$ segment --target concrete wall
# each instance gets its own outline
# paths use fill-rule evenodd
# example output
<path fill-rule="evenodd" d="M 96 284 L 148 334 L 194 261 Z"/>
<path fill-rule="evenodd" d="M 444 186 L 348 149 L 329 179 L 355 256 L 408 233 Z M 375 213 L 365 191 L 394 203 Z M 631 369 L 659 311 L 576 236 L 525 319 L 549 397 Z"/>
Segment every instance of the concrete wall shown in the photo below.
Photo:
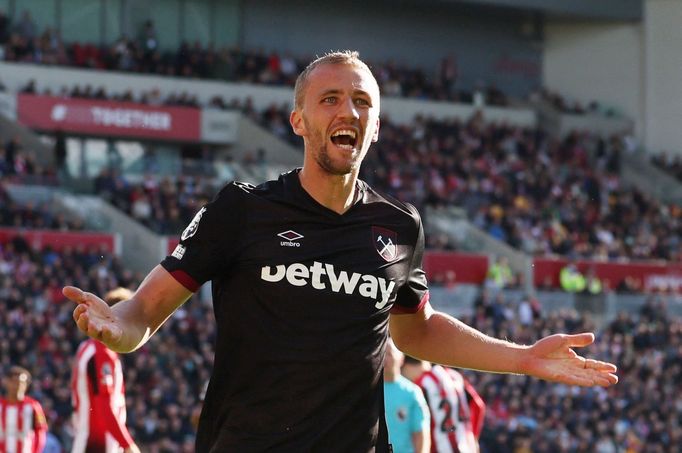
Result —
<path fill-rule="evenodd" d="M 546 86 L 563 94 L 569 99 L 575 99 L 584 103 L 596 100 L 625 114 L 635 120 L 635 133 L 647 152 L 657 153 L 664 150 L 674 153 L 682 153 L 682 135 L 678 132 L 682 121 L 682 38 L 682 2 L 678 0 L 645 0 L 642 22 L 621 22 L 615 23 L 566 20 L 548 20 L 545 29 L 545 51 L 543 61 L 543 77 Z"/>
<path fill-rule="evenodd" d="M 638 135 L 643 133 L 643 70 L 642 27 L 637 23 L 607 23 L 601 22 L 548 20 L 545 27 L 545 49 L 543 63 L 543 79 L 546 87 L 563 95 L 569 100 L 575 100 L 585 104 L 595 100 L 635 120 Z"/>
<path fill-rule="evenodd" d="M 644 20 L 645 28 L 646 58 L 645 82 L 646 98 L 645 112 L 646 117 L 644 142 L 647 148 L 655 152 L 666 150 L 682 154 L 682 136 L 679 131 L 682 120 L 682 26 L 682 2 L 678 0 L 646 0 Z"/>

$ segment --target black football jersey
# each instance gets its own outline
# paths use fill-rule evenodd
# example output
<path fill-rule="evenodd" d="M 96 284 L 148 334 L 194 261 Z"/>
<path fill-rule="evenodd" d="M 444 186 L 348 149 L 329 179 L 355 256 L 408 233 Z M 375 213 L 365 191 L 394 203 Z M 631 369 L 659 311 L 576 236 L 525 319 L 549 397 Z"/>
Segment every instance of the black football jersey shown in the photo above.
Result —
<path fill-rule="evenodd" d="M 415 208 L 378 194 L 359 180 L 360 199 L 342 215 L 317 203 L 300 185 L 297 169 L 258 186 L 234 182 L 225 186 L 211 203 L 202 208 L 182 234 L 179 246 L 161 264 L 182 284 L 192 291 L 211 279 L 217 331 L 214 368 L 205 398 L 197 438 L 197 452 L 303 451 L 346 452 L 387 451 L 388 445 L 383 402 L 383 364 L 389 312 L 417 312 L 429 299 L 422 261 L 424 239 L 421 220 Z"/>

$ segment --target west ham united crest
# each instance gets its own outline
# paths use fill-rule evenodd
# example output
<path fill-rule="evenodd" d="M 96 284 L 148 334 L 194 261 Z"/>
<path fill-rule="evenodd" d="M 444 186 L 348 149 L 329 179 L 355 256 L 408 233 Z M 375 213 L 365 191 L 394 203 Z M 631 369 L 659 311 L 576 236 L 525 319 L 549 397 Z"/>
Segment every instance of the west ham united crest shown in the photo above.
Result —
<path fill-rule="evenodd" d="M 397 255 L 397 233 L 393 231 L 380 227 L 372 226 L 372 234 L 374 246 L 378 253 L 385 261 L 390 262 L 396 259 Z"/>

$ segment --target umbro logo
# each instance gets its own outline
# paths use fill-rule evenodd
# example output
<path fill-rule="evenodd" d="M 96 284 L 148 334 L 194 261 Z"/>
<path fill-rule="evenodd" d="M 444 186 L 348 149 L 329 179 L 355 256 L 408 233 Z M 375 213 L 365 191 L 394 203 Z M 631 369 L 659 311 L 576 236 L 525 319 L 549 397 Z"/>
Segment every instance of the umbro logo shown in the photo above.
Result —
<path fill-rule="evenodd" d="M 292 230 L 287 230 L 276 235 L 286 240 L 280 242 L 280 246 L 296 247 L 300 247 L 302 245 L 298 242 L 294 242 L 304 237 L 304 236 Z"/>

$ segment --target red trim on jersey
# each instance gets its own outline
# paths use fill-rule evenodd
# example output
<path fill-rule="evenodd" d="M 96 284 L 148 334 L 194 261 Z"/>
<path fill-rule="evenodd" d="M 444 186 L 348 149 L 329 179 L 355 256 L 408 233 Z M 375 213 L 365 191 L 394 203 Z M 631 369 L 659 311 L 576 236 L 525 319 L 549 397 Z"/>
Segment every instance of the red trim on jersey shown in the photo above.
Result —
<path fill-rule="evenodd" d="M 469 399 L 469 405 L 471 418 L 472 428 L 475 438 L 479 439 L 483 427 L 485 416 L 486 406 L 484 401 L 471 384 L 465 377 L 464 380 L 465 390 Z"/>
<path fill-rule="evenodd" d="M 405 307 L 398 305 L 394 304 L 390 311 L 391 314 L 411 314 L 416 313 L 421 310 L 424 306 L 429 300 L 429 293 L 427 290 L 422 297 L 419 304 L 414 307 Z"/>
<path fill-rule="evenodd" d="M 182 270 L 175 270 L 170 272 L 170 275 L 177 281 L 187 289 L 192 292 L 196 292 L 201 286 L 188 274 Z"/>
<path fill-rule="evenodd" d="M 42 452 L 46 443 L 47 433 L 48 428 L 45 415 L 41 405 L 38 401 L 31 399 L 31 403 L 33 407 L 34 423 L 34 440 L 33 444 L 35 453 L 39 453 Z"/>

